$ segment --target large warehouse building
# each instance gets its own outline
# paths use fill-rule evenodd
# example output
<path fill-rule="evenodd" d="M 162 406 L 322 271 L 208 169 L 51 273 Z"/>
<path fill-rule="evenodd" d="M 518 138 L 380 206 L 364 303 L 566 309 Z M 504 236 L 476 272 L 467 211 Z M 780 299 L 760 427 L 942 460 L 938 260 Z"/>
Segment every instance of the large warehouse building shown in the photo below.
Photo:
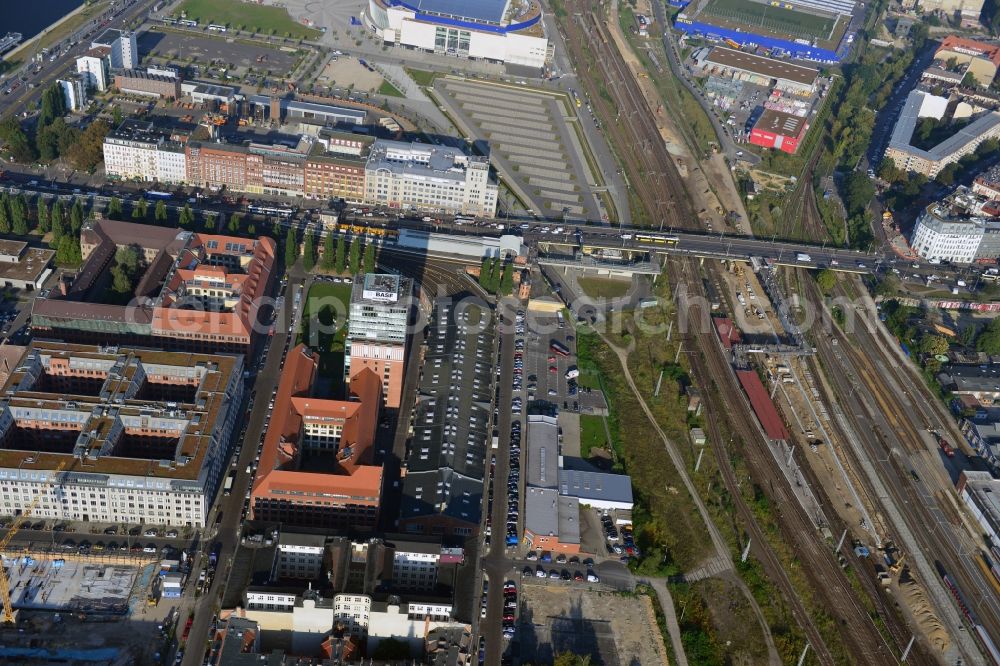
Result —
<path fill-rule="evenodd" d="M 139 523 L 203 527 L 224 467 L 233 429 L 241 413 L 243 356 L 207 355 L 36 342 L 18 359 L 4 357 L 3 398 L 0 402 L 0 486 L 3 492 L 0 514 L 11 515 L 24 511 L 38 496 L 42 498 L 32 514 L 39 517 L 98 523 Z"/>
<path fill-rule="evenodd" d="M 800 142 L 808 129 L 806 118 L 781 111 L 770 109 L 766 109 L 754 125 L 749 138 L 751 144 L 769 148 L 781 150 L 787 153 L 795 153 Z"/>
<path fill-rule="evenodd" d="M 364 20 L 367 27 L 389 44 L 443 54 L 542 68 L 548 58 L 549 48 L 541 20 L 542 10 L 537 0 L 369 0 Z"/>

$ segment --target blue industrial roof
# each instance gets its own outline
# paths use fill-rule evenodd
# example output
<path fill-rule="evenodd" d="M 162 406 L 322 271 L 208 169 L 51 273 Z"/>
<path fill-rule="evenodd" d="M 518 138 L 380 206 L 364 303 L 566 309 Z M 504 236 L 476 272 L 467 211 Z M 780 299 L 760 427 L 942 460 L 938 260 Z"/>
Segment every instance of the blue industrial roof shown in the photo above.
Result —
<path fill-rule="evenodd" d="M 500 23 L 504 17 L 504 13 L 508 0 L 409 0 L 417 7 L 418 11 L 459 17 L 471 20 L 495 23 Z"/>

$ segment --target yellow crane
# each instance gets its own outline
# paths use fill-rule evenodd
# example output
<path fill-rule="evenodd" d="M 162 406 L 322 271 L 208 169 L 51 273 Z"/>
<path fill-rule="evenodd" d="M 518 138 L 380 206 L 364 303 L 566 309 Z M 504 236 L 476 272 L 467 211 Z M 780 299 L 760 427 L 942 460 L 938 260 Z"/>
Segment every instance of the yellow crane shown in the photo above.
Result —
<path fill-rule="evenodd" d="M 16 517 L 5 535 L 0 541 L 0 555 L 4 551 L 21 526 L 37 507 L 52 482 L 48 482 L 43 485 L 41 490 L 27 508 Z M 9 582 L 1 559 L 0 561 L 0 595 L 3 605 L 3 624 L 13 624 L 15 620 L 14 612 L 11 601 Z M 65 467 L 65 462 L 61 462 L 55 469 L 52 478 L 56 478 L 57 474 Z"/>

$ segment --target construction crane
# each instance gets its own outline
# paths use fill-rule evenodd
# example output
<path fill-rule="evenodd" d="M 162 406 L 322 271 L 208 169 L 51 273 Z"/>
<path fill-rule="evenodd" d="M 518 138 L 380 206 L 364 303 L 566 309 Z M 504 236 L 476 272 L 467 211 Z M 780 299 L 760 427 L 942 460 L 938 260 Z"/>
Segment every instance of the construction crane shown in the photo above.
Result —
<path fill-rule="evenodd" d="M 21 514 L 17 515 L 7 532 L 0 541 L 0 557 L 21 526 L 37 507 L 51 484 L 51 480 L 43 484 L 41 490 L 35 497 L 31 503 Z M 2 624 L 13 624 L 15 620 L 14 612 L 11 601 L 9 581 L 0 558 L 0 595 L 3 605 Z M 57 474 L 66 466 L 64 461 L 57 465 L 51 478 L 55 479 Z"/>

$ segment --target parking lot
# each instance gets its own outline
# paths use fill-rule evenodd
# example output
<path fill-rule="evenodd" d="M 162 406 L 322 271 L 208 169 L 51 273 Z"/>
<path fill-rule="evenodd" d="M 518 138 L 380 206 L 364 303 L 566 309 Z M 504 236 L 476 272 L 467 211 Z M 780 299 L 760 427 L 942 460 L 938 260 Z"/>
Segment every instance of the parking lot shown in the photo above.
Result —
<path fill-rule="evenodd" d="M 564 315 L 531 312 L 525 323 L 526 340 L 524 358 L 524 371 L 526 378 L 524 393 L 529 404 L 539 401 L 548 402 L 560 410 L 579 411 L 579 388 L 576 378 L 575 343 L 574 328 L 568 325 Z"/>
<path fill-rule="evenodd" d="M 453 78 L 435 81 L 435 89 L 451 112 L 457 116 L 462 126 L 469 128 L 475 139 L 489 141 L 492 159 L 506 176 L 516 180 L 532 201 L 531 205 L 550 216 L 562 213 L 593 219 L 601 218 L 598 203 L 588 184 L 593 182 L 578 136 L 565 118 L 574 114 L 568 100 L 513 86 L 503 86 Z"/>
<path fill-rule="evenodd" d="M 205 67 L 214 61 L 226 64 L 232 70 L 231 75 L 241 75 L 252 67 L 258 71 L 292 72 L 301 56 L 293 49 L 286 50 L 274 48 L 262 43 L 211 37 L 152 29 L 138 34 L 138 44 L 143 63 L 151 57 L 183 64 L 193 62 Z M 267 59 L 259 61 L 263 57 Z"/>

